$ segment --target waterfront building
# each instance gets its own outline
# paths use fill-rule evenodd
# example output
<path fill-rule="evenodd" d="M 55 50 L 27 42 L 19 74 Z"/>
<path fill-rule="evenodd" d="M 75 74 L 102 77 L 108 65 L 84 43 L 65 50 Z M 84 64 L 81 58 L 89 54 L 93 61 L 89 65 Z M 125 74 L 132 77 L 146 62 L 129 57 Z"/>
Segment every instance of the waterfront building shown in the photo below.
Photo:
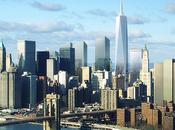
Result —
<path fill-rule="evenodd" d="M 81 107 L 85 104 L 87 104 L 91 102 L 91 97 L 92 91 L 88 88 L 72 88 L 74 89 L 69 89 L 68 92 L 68 108 L 70 111 L 74 111 L 75 109 L 75 107 Z"/>

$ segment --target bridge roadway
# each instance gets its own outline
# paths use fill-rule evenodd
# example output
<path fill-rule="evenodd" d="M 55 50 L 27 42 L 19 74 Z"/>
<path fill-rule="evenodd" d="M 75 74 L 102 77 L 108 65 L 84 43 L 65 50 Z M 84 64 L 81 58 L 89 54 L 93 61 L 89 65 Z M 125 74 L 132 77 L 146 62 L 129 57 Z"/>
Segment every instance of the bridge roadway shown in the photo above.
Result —
<path fill-rule="evenodd" d="M 49 117 L 51 116 L 47 116 L 45 117 L 40 117 L 30 118 L 26 118 L 18 120 L 14 120 L 2 122 L 0 122 L 0 127 L 2 126 L 13 125 L 18 124 L 22 124 L 30 122 L 39 122 L 47 120 L 52 120 L 56 117 L 53 116 Z M 116 110 L 110 110 L 106 111 L 94 111 L 90 112 L 78 113 L 62 114 L 60 116 L 61 118 L 65 118 L 78 116 L 91 115 L 91 116 L 94 115 L 92 116 L 103 114 L 116 113 Z"/>

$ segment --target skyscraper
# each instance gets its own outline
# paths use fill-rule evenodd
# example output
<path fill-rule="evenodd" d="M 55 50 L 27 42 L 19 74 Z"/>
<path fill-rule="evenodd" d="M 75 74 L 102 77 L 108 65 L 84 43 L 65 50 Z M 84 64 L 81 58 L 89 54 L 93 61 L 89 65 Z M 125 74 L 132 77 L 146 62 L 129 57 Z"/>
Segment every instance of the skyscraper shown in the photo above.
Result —
<path fill-rule="evenodd" d="M 149 69 L 149 53 L 147 48 L 145 44 L 145 47 L 142 51 L 142 68 L 140 74 L 140 79 L 147 87 L 147 97 L 149 97 L 149 101 L 151 100 L 153 95 L 152 82 L 152 75 Z"/>
<path fill-rule="evenodd" d="M 91 82 L 91 75 L 92 71 L 91 67 L 82 67 L 82 71 L 81 69 L 82 75 L 81 73 L 82 77 L 82 83 L 87 82 Z"/>
<path fill-rule="evenodd" d="M 36 105 L 37 101 L 37 76 L 35 75 L 31 75 L 25 72 L 22 76 L 21 82 L 22 98 L 22 107 L 28 108 L 32 108 Z"/>
<path fill-rule="evenodd" d="M 21 89 L 19 84 L 18 83 L 19 80 L 16 72 L 16 68 L 13 67 L 12 66 L 10 70 L 9 68 L 9 72 L 3 71 L 5 72 L 0 73 L 0 107 L 3 108 L 19 108 L 21 104 Z"/>
<path fill-rule="evenodd" d="M 73 48 L 75 48 L 75 73 L 76 75 L 80 75 L 81 71 L 81 67 L 87 66 L 87 45 L 84 41 L 83 43 L 79 43 L 73 44 Z"/>
<path fill-rule="evenodd" d="M 0 44 L 0 72 L 7 70 L 6 69 L 6 49 L 2 41 Z"/>
<path fill-rule="evenodd" d="M 37 75 L 40 76 L 46 76 L 46 69 L 47 59 L 49 59 L 49 52 L 47 51 L 38 51 L 37 54 Z"/>
<path fill-rule="evenodd" d="M 50 50 L 49 53 L 49 58 L 51 59 L 55 59 L 56 63 L 56 72 L 58 72 L 60 68 L 60 56 L 58 52 L 56 51 Z"/>
<path fill-rule="evenodd" d="M 56 71 L 56 60 L 54 59 L 47 59 L 47 66 L 46 64 L 47 68 L 47 72 L 46 70 L 47 74 L 47 78 L 53 81 L 54 80 L 54 76 L 57 72 Z"/>
<path fill-rule="evenodd" d="M 163 63 L 156 63 L 154 66 L 154 103 L 158 105 L 163 106 Z"/>
<path fill-rule="evenodd" d="M 128 82 L 127 80 L 128 68 L 128 35 L 127 22 L 127 18 L 124 14 L 123 9 L 123 4 L 121 0 L 120 12 L 116 19 L 116 49 L 115 53 L 116 52 L 115 56 L 116 60 L 116 75 L 121 74 L 123 74 L 125 77 L 125 89 L 126 91 L 128 84 L 127 86 Z"/>
<path fill-rule="evenodd" d="M 154 103 L 158 105 L 166 105 L 170 102 L 175 103 L 175 72 L 175 60 L 173 59 L 168 59 L 170 60 L 166 60 L 162 63 L 158 63 L 154 65 L 154 96 Z"/>
<path fill-rule="evenodd" d="M 141 66 L 142 60 L 142 54 L 141 49 L 132 48 L 131 50 L 130 48 L 129 55 L 129 74 L 130 74 L 129 78 L 130 76 L 129 80 L 130 78 L 129 82 L 131 85 L 139 78 L 139 74 L 141 69 L 142 64 Z"/>
<path fill-rule="evenodd" d="M 66 47 L 60 48 L 60 70 L 62 70 L 67 71 L 69 75 L 74 75 L 75 73 L 75 50 L 72 46 L 72 42 L 69 47 Z"/>
<path fill-rule="evenodd" d="M 23 40 L 19 40 L 18 43 L 18 51 L 19 63 L 19 67 L 22 72 L 26 71 L 27 72 L 31 72 L 29 73 L 35 74 L 36 69 L 35 58 L 35 52 L 36 48 L 35 41 L 29 41 Z"/>
<path fill-rule="evenodd" d="M 175 75 L 175 60 L 173 59 L 169 60 L 165 60 L 163 63 L 163 97 L 164 103 L 172 102 L 175 103 L 175 77 L 174 79 Z"/>
<path fill-rule="evenodd" d="M 101 70 L 101 71 L 105 70 L 109 71 L 110 69 L 110 40 L 106 37 L 101 37 L 103 38 L 98 38 L 96 39 L 95 48 L 95 69 L 97 70 Z"/>
<path fill-rule="evenodd" d="M 6 57 L 6 71 L 8 72 L 11 67 L 12 66 L 13 66 L 11 54 L 7 54 Z"/>

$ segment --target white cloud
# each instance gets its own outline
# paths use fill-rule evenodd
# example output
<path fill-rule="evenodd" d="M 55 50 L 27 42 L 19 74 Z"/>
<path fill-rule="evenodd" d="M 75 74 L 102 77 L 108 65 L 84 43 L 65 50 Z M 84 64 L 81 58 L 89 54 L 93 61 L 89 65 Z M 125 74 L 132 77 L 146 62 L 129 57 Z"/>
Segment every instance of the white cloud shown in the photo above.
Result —
<path fill-rule="evenodd" d="M 146 18 L 144 18 L 140 16 L 129 16 L 128 19 L 128 23 L 131 24 L 144 24 L 150 21 Z"/>
<path fill-rule="evenodd" d="M 0 28 L 1 32 L 3 31 L 16 32 L 20 32 L 18 31 L 22 32 L 37 33 L 46 33 L 62 31 L 71 31 L 75 29 L 77 27 L 74 25 L 68 24 L 62 21 L 55 22 L 51 22 L 35 23 L 20 23 L 14 22 L 0 21 Z"/>
<path fill-rule="evenodd" d="M 134 41 L 140 39 L 146 39 L 151 37 L 151 35 L 147 33 L 146 33 L 142 30 L 131 30 L 129 33 L 129 39 L 130 41 Z"/>
<path fill-rule="evenodd" d="M 93 10 L 88 10 L 87 13 L 94 16 L 105 17 L 115 17 L 116 15 L 117 14 L 113 11 L 109 12 L 101 9 L 91 9 Z"/>
<path fill-rule="evenodd" d="M 36 8 L 37 8 L 41 10 L 52 11 L 61 11 L 66 9 L 67 8 L 62 5 L 58 3 L 43 3 L 36 1 L 34 1 L 31 5 Z"/>

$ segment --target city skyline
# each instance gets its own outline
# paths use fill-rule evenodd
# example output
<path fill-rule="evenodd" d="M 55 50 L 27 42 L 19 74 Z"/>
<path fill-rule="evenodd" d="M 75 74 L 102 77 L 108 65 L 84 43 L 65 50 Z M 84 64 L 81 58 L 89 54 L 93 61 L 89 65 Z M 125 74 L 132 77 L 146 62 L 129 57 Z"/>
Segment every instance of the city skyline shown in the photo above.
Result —
<path fill-rule="evenodd" d="M 8 129 L 9 124 L 12 128 L 18 124 L 24 124 L 24 128 L 18 128 L 19 130 L 25 128 L 42 130 L 60 130 L 65 128 L 94 129 L 144 129 L 142 130 L 152 129 L 175 130 L 175 64 L 173 28 L 175 19 L 171 17 L 175 14 L 175 3 L 170 0 L 157 2 L 149 0 L 146 1 L 140 0 L 66 0 L 62 1 L 46 0 L 0 0 L 0 9 L 6 13 L 0 13 L 0 38 L 2 37 L 0 44 L 0 128 Z M 33 123 L 31 127 L 27 126 L 28 122 L 37 122 L 37 124 Z M 38 128 L 34 128 L 38 123 L 42 127 Z"/>
<path fill-rule="evenodd" d="M 14 0 L 16 1 L 8 0 L 0 0 L 0 6 L 3 11 L 0 14 L 0 36 L 3 40 L 8 52 L 12 53 L 14 58 L 12 59 L 16 59 L 16 53 L 14 48 L 17 48 L 17 40 L 24 39 L 31 40 L 35 40 L 37 44 L 37 50 L 41 50 L 58 48 L 62 45 L 71 42 L 84 41 L 89 45 L 89 49 L 92 53 L 88 57 L 88 62 L 93 63 L 95 59 L 90 56 L 95 54 L 95 38 L 98 36 L 107 36 L 111 41 L 111 46 L 115 45 L 114 44 L 115 16 L 118 15 L 119 5 L 120 2 L 116 0 L 104 1 L 98 4 L 99 0 L 91 1 L 79 1 L 73 2 L 69 0 L 55 2 L 46 0 L 44 1 Z M 132 1 L 126 0 L 124 1 L 125 9 L 125 13 L 128 18 L 129 26 L 128 24 L 129 38 L 129 47 L 136 48 L 143 48 L 145 43 L 148 44 L 148 47 L 152 56 L 150 60 L 152 64 L 152 62 L 161 61 L 165 59 L 170 59 L 174 57 L 173 50 L 174 50 L 173 23 L 174 19 L 173 17 L 175 4 L 174 4 L 173 0 L 169 0 L 165 1 L 161 0 L 156 5 L 156 1 L 147 0 L 149 1 L 137 0 Z M 111 49 L 111 58 L 114 63 L 114 51 L 115 50 Z M 89 7 L 85 7 L 88 3 Z M 44 36 L 47 39 L 43 39 Z M 162 48 L 166 48 L 163 51 Z"/>

